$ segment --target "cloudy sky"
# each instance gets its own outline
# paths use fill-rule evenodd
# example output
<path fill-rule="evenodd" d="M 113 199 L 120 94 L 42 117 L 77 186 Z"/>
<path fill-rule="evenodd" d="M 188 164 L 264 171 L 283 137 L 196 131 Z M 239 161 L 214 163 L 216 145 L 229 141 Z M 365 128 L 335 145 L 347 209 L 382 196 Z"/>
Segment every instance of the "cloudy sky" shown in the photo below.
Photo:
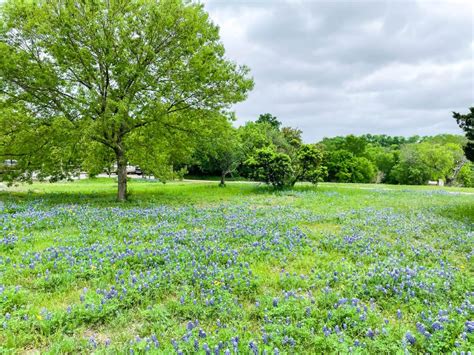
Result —
<path fill-rule="evenodd" d="M 350 134 L 379 133 L 394 135 L 428 135 L 440 133 L 461 133 L 451 115 L 451 111 L 465 111 L 474 104 L 474 1 L 470 0 L 370 0 L 323 0 L 203 0 L 206 8 L 214 22 L 220 26 L 222 38 L 229 58 L 250 67 L 255 81 L 255 87 L 246 101 L 235 106 L 239 124 L 257 118 L 260 113 L 269 112 L 278 117 L 284 124 L 302 129 L 305 141 L 310 142 L 329 136 Z"/>

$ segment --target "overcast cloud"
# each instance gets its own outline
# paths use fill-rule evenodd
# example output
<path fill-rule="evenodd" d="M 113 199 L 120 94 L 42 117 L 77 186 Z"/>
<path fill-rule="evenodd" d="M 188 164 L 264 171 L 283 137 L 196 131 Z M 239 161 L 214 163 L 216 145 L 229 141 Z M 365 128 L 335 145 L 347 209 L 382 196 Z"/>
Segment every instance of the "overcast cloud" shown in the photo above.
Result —
<path fill-rule="evenodd" d="M 260 113 L 271 112 L 286 125 L 303 129 L 305 141 L 312 142 L 327 136 L 351 134 L 380 133 L 395 135 L 430 135 L 440 133 L 461 133 L 451 115 L 451 111 L 465 111 L 474 104 L 474 1 L 373 0 L 327 1 L 291 0 L 269 1 L 205 0 L 205 7 L 221 30 L 221 36 L 229 58 L 250 67 L 255 81 L 255 87 L 246 101 L 235 106 L 239 124 L 257 118 Z"/>

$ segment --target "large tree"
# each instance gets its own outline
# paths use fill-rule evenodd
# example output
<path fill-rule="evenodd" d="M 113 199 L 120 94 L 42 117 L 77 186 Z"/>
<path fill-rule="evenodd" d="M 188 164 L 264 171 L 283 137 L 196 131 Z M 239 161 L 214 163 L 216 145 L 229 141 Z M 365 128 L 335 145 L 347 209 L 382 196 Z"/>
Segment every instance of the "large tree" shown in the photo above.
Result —
<path fill-rule="evenodd" d="M 456 120 L 458 124 L 466 133 L 466 137 L 468 140 L 464 148 L 465 155 L 470 161 L 474 161 L 474 107 L 470 107 L 468 114 L 462 114 L 453 112 L 453 116 Z"/>
<path fill-rule="evenodd" d="M 211 124 L 216 112 L 226 112 L 231 104 L 244 100 L 253 83 L 246 67 L 237 65 L 225 58 L 217 26 L 212 23 L 201 5 L 182 0 L 52 0 L 9 0 L 0 7 L 0 102 L 9 112 L 3 114 L 1 132 L 8 142 L 18 133 L 17 141 L 4 143 L 0 151 L 4 159 L 15 157 L 19 162 L 17 167 L 21 172 L 11 176 L 31 176 L 34 170 L 41 173 L 44 166 L 51 167 L 43 174 L 59 177 L 67 176 L 86 161 L 109 166 L 111 153 L 117 165 L 118 183 L 117 200 L 127 199 L 126 165 L 137 160 L 153 173 L 159 174 L 164 166 L 157 167 L 153 154 L 145 159 L 149 152 L 159 151 L 167 142 L 196 135 L 202 126 Z M 52 158 L 49 152 L 67 152 L 67 155 Z M 25 149 L 22 143 L 31 142 L 31 149 Z M 89 159 L 96 151 L 101 159 Z M 161 159 L 163 165 L 171 162 Z M 21 116 L 21 120 L 11 120 Z"/>

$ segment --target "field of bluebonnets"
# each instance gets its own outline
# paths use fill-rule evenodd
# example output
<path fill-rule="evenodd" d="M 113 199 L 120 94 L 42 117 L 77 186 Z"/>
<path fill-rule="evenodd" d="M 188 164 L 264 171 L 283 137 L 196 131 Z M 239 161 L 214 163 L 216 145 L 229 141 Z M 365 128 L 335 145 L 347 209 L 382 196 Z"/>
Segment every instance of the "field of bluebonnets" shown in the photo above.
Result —
<path fill-rule="evenodd" d="M 274 193 L 251 184 L 230 184 L 224 189 L 211 184 L 167 184 L 135 181 L 131 183 L 131 201 L 123 204 L 113 202 L 115 185 L 110 179 L 54 185 L 36 184 L 1 193 L 0 222 L 0 350 L 53 352 L 140 353 L 147 351 L 162 353 L 261 354 L 340 352 L 366 353 L 385 352 L 466 352 L 474 347 L 474 190 L 441 190 L 437 188 L 334 185 L 323 184 L 316 188 L 302 186 L 292 191 Z"/>

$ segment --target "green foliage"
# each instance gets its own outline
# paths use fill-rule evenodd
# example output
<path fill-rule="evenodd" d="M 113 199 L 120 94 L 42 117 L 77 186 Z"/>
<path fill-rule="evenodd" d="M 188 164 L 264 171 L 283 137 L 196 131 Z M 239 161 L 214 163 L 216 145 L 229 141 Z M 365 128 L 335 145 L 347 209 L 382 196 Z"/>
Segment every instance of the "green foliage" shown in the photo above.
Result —
<path fill-rule="evenodd" d="M 393 167 L 398 161 L 399 150 L 393 148 L 383 147 L 379 145 L 369 144 L 365 152 L 364 156 L 370 161 L 375 164 L 375 169 L 378 170 L 377 182 L 391 182 L 389 179 L 391 171 Z"/>
<path fill-rule="evenodd" d="M 292 159 L 288 154 L 278 152 L 269 147 L 257 150 L 254 156 L 247 160 L 246 165 L 252 170 L 251 178 L 270 184 L 276 188 L 293 187 L 297 181 L 307 181 L 316 184 L 324 178 L 326 174 L 326 169 L 322 166 L 323 154 L 315 145 L 302 144 Z"/>
<path fill-rule="evenodd" d="M 466 139 L 462 136 L 446 134 L 428 137 L 413 136 L 409 138 L 399 137 L 392 137 L 384 135 L 372 135 L 368 134 L 360 137 L 353 136 L 326 138 L 320 143 L 326 153 L 324 163 L 328 169 L 327 181 L 348 182 L 381 182 L 397 184 L 424 184 L 429 180 L 443 179 L 448 184 L 462 184 L 458 177 L 459 171 L 465 162 L 465 158 L 462 148 L 466 143 Z"/>
<path fill-rule="evenodd" d="M 246 162 L 246 165 L 252 170 L 251 177 L 256 180 L 265 182 L 266 184 L 270 184 L 276 188 L 283 188 L 291 185 L 292 183 L 294 171 L 291 162 L 291 158 L 286 154 L 277 152 L 269 147 L 256 150 L 255 155 Z"/>
<path fill-rule="evenodd" d="M 256 121 L 256 123 L 261 124 L 267 124 L 269 125 L 276 130 L 279 130 L 281 123 L 276 117 L 269 113 L 264 113 L 266 114 L 260 114 L 259 118 Z"/>
<path fill-rule="evenodd" d="M 248 122 L 244 125 L 238 128 L 238 130 L 241 137 L 245 155 L 248 157 L 253 154 L 255 150 L 267 147 L 272 147 L 276 150 L 290 155 L 294 151 L 294 147 L 290 144 L 280 130 L 275 129 L 270 123 L 262 123 Z"/>
<path fill-rule="evenodd" d="M 457 180 L 458 184 L 465 187 L 474 187 L 474 164 L 472 163 L 466 163 L 460 170 L 456 180 Z"/>
<path fill-rule="evenodd" d="M 419 136 L 412 136 L 407 138 L 402 136 L 389 136 L 384 134 L 382 135 L 377 135 L 368 134 L 361 136 L 366 139 L 368 143 L 382 147 L 389 148 L 393 147 L 396 148 L 400 148 L 402 145 L 415 143 L 419 142 L 420 138 Z"/>
<path fill-rule="evenodd" d="M 331 151 L 342 150 L 349 152 L 355 156 L 363 156 L 365 153 L 368 146 L 368 140 L 363 136 L 359 136 L 350 135 L 343 137 L 340 136 L 331 138 L 324 138 L 321 143 L 327 151 Z"/>
<path fill-rule="evenodd" d="M 363 137 L 358 137 L 353 135 L 349 135 L 345 137 L 344 142 L 341 148 L 352 153 L 355 156 L 361 156 L 365 153 L 367 146 L 367 140 Z"/>
<path fill-rule="evenodd" d="M 467 142 L 467 138 L 463 136 L 459 135 L 449 134 L 440 134 L 435 136 L 431 136 L 421 137 L 420 142 L 426 142 L 428 143 L 441 145 L 452 144 L 460 146 L 464 146 Z"/>
<path fill-rule="evenodd" d="M 226 175 L 233 173 L 237 169 L 244 159 L 244 155 L 241 138 L 236 129 L 224 118 L 219 127 L 214 127 L 210 135 L 201 141 L 195 153 L 196 164 L 203 173 L 216 174 L 221 177 L 220 185 L 224 187 Z"/>
<path fill-rule="evenodd" d="M 324 138 L 321 144 L 326 153 L 324 162 L 328 170 L 327 181 L 352 182 L 375 182 L 377 171 L 374 160 L 376 160 L 373 149 L 368 143 L 367 139 L 364 136 L 358 137 L 351 135 L 344 137 Z M 370 155 L 373 160 L 369 160 Z"/>
<path fill-rule="evenodd" d="M 24 106 L 18 105 L 8 105 L 0 100 L 0 159 L 12 159 L 17 163 L 10 167 L 0 168 L 0 179 L 7 182 L 20 181 L 31 181 L 33 177 L 42 180 L 46 178 L 53 181 L 69 178 L 71 173 L 78 172 L 79 160 L 87 158 L 90 152 L 90 146 L 82 145 L 83 140 L 79 132 L 72 129 L 73 124 L 63 117 L 58 117 L 48 122 L 44 122 L 33 119 L 28 113 Z"/>
<path fill-rule="evenodd" d="M 351 152 L 344 150 L 339 150 L 332 152 L 326 152 L 325 164 L 328 170 L 328 180 L 332 181 L 360 183 L 365 183 L 374 182 L 376 175 L 376 168 L 374 164 L 365 157 L 354 156 Z"/>
<path fill-rule="evenodd" d="M 314 145 L 306 144 L 302 144 L 299 148 L 294 159 L 293 167 L 294 173 L 293 185 L 298 181 L 306 181 L 315 184 L 324 180 L 322 179 L 327 176 L 327 171 L 326 167 L 322 166 L 323 158 L 323 152 Z"/>
<path fill-rule="evenodd" d="M 443 146 L 424 142 L 426 143 L 413 144 L 402 147 L 398 164 L 393 168 L 392 173 L 393 178 L 399 183 L 404 184 L 426 184 L 428 180 L 446 179 L 453 170 L 455 162 L 453 155 L 460 153 L 460 147 L 452 146 L 452 151 Z"/>
<path fill-rule="evenodd" d="M 296 148 L 300 147 L 303 143 L 302 136 L 302 132 L 300 129 L 289 127 L 284 127 L 280 130 L 283 136 L 288 143 L 295 148 Z"/>

